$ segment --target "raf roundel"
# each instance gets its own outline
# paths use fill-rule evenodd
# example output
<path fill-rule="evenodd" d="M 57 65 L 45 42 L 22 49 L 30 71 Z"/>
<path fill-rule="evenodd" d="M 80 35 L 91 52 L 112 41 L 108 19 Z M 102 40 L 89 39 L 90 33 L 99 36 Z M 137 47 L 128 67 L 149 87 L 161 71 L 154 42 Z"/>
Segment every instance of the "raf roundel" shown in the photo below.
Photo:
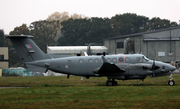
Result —
<path fill-rule="evenodd" d="M 65 68 L 68 68 L 68 65 L 66 65 Z"/>

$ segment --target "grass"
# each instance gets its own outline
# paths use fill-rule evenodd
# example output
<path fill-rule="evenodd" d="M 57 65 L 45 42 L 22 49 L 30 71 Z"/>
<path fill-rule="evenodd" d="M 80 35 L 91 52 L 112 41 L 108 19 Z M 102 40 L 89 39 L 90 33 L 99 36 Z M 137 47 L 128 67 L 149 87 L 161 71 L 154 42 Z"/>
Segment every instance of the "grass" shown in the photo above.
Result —
<path fill-rule="evenodd" d="M 180 75 L 176 74 L 178 75 L 173 75 L 174 81 L 176 82 L 175 86 L 168 86 L 167 81 L 168 83 L 168 76 L 156 78 L 148 78 L 143 81 L 137 80 L 118 81 L 118 86 L 111 87 L 105 86 L 106 78 L 95 78 L 85 79 L 81 82 L 81 77 L 71 76 L 69 80 L 65 77 L 5 77 L 0 77 L 0 86 L 9 87 L 9 86 L 16 87 L 26 87 L 24 88 L 0 89 L 0 109 L 7 108 L 26 108 L 30 109 L 39 108 L 66 108 L 73 109 L 77 108 L 84 109 L 88 108 L 89 109 L 103 109 L 110 108 L 114 109 L 119 108 L 143 108 L 141 109 L 148 108 L 180 108 L 180 96 L 179 92 L 180 88 Z"/>

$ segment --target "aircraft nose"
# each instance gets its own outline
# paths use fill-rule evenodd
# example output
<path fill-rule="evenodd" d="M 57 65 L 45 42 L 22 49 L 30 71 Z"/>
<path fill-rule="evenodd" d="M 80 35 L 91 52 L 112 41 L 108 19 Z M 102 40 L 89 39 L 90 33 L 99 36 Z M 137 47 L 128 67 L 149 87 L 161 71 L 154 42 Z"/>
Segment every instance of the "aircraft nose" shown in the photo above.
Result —
<path fill-rule="evenodd" d="M 169 69 L 171 71 L 173 71 L 177 68 L 175 67 L 171 65 L 170 64 Z"/>

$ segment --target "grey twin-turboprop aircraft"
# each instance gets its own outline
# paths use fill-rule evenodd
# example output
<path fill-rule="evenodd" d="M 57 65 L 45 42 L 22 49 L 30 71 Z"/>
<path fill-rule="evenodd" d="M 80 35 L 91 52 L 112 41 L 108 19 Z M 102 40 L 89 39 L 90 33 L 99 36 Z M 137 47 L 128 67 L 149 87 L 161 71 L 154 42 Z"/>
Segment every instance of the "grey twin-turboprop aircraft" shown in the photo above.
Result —
<path fill-rule="evenodd" d="M 87 77 L 85 78 L 94 77 L 101 77 L 105 76 L 109 79 L 105 82 L 107 86 L 114 86 L 118 85 L 115 79 L 121 80 L 136 79 L 144 80 L 148 75 L 151 77 L 158 77 L 162 76 L 171 75 L 171 71 L 175 71 L 175 67 L 169 64 L 164 63 L 162 62 L 150 60 L 146 57 L 144 55 L 138 54 L 125 54 L 94 56 L 67 56 L 44 54 L 40 49 L 30 38 L 34 36 L 22 35 L 10 35 L 5 38 L 9 38 L 13 44 L 13 45 L 22 61 L 25 63 L 29 70 L 36 72 L 46 72 L 47 70 L 51 70 L 55 72 L 67 74 L 69 79 L 69 75 L 73 75 Z M 175 83 L 171 78 L 168 83 L 170 85 L 174 85 Z"/>

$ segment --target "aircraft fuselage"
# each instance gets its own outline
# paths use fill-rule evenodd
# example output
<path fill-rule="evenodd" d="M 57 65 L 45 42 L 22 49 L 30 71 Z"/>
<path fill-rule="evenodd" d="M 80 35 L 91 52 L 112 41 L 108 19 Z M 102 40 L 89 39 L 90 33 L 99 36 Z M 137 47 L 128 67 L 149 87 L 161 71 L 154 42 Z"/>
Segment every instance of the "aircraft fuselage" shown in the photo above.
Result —
<path fill-rule="evenodd" d="M 87 76 L 85 77 L 95 76 L 99 77 L 100 76 L 106 76 L 111 78 L 123 80 L 130 79 L 145 79 L 147 75 L 153 75 L 152 71 L 152 67 L 153 61 L 148 59 L 143 55 L 139 54 L 129 54 L 127 55 L 121 54 L 117 55 L 110 55 L 102 56 L 104 57 L 106 62 L 117 66 L 118 68 L 124 70 L 119 72 L 117 71 L 111 71 L 114 69 L 108 68 L 102 73 L 95 72 L 95 69 L 99 68 L 103 65 L 104 61 L 101 56 L 85 56 L 69 57 L 59 58 L 43 60 L 36 61 L 37 65 L 42 66 L 40 67 L 45 67 L 45 66 L 50 70 L 61 73 L 70 74 L 68 75 Z M 155 61 L 155 65 L 159 67 L 158 69 L 154 70 L 154 72 L 156 75 L 157 76 L 161 74 L 164 76 L 163 74 L 168 74 L 169 76 L 169 71 L 171 71 L 175 69 L 172 65 L 157 61 Z"/>

